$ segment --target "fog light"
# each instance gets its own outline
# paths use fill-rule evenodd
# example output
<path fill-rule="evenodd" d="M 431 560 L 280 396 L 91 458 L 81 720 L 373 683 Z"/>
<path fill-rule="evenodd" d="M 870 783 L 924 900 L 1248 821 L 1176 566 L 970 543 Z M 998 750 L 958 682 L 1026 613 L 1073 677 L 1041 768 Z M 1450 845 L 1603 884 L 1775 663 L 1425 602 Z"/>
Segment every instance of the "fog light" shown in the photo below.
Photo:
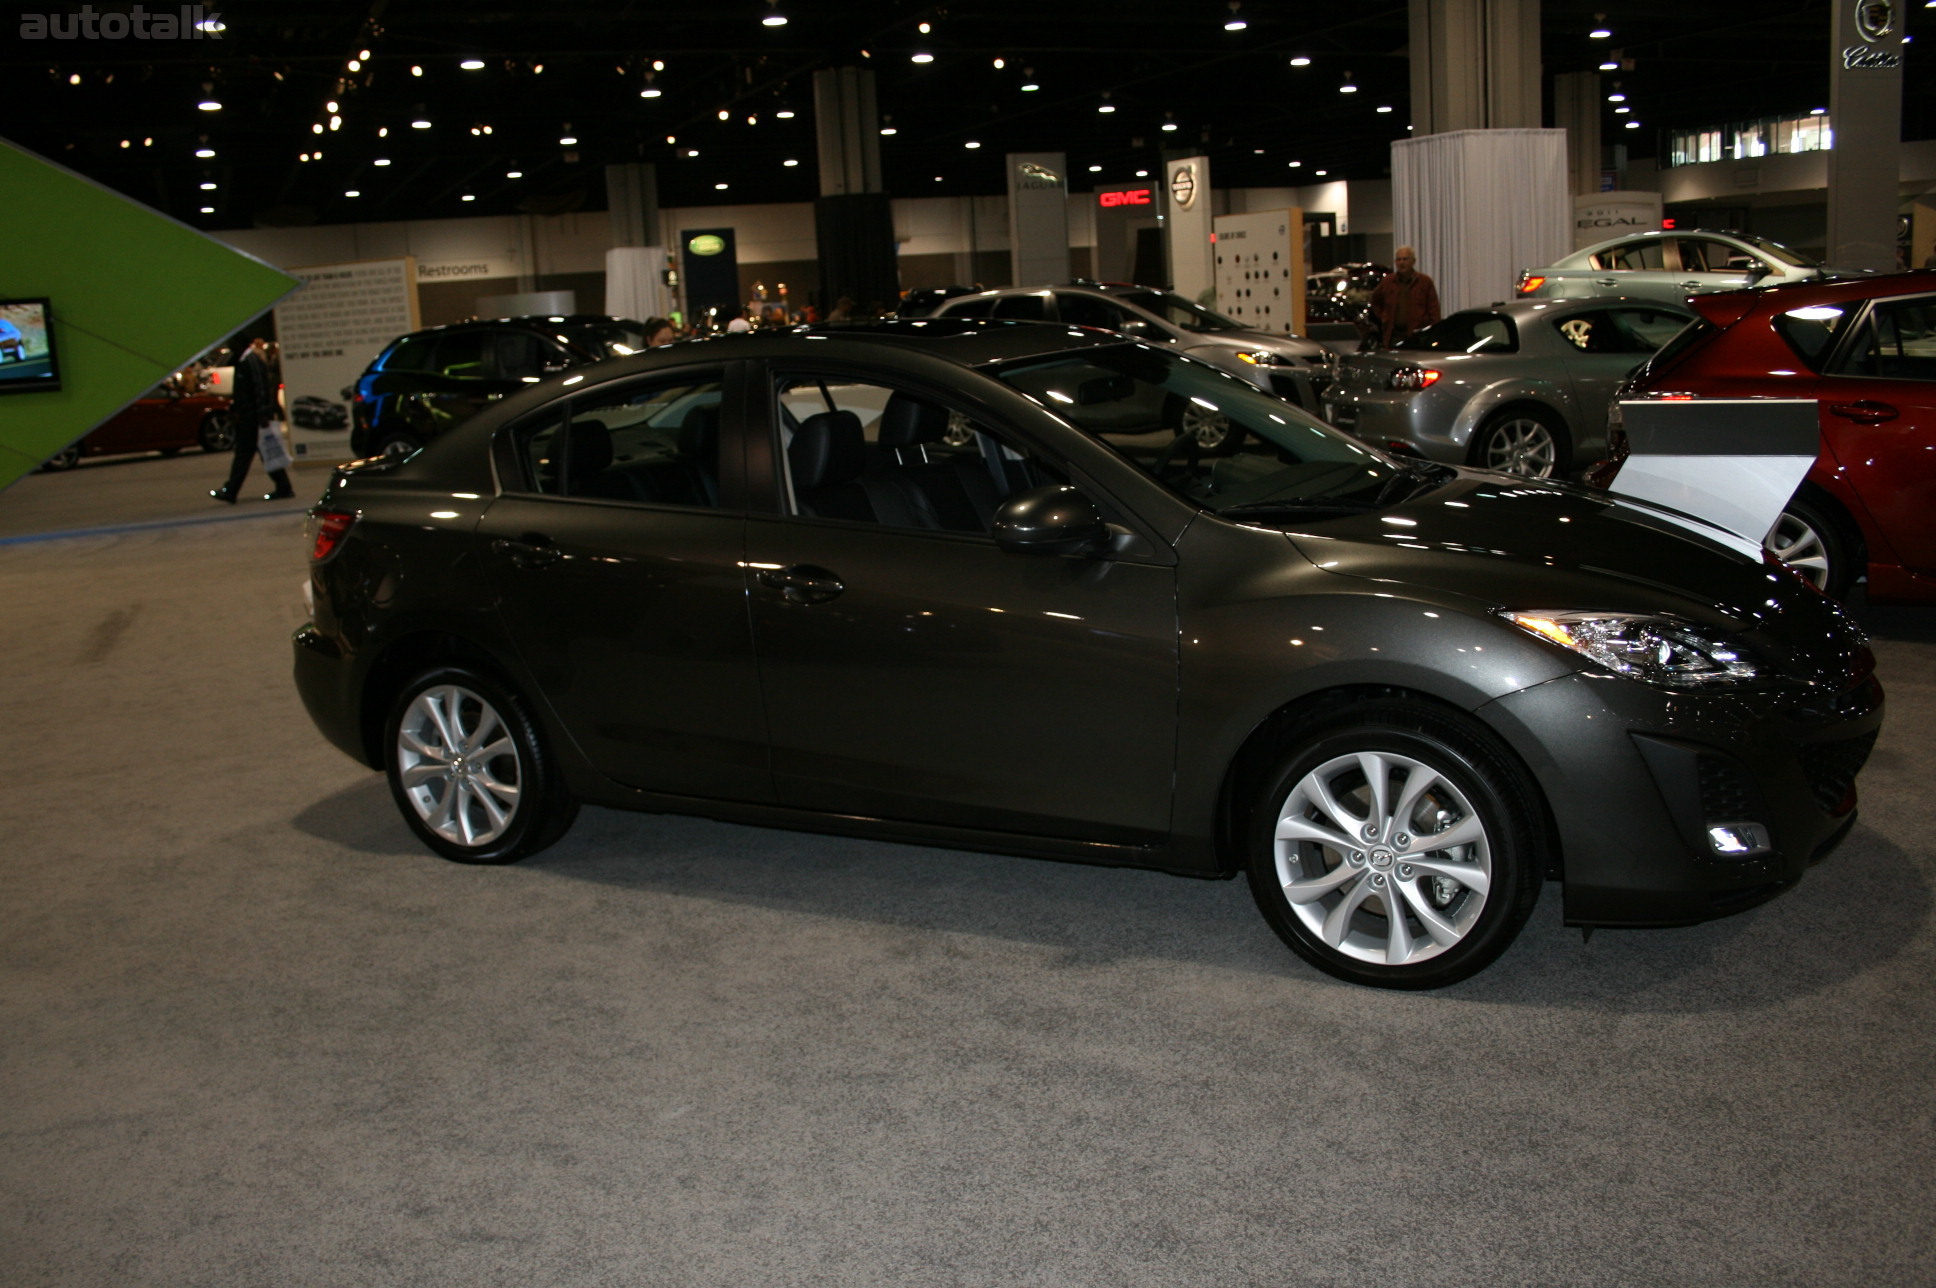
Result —
<path fill-rule="evenodd" d="M 1768 852 L 1771 848 L 1766 828 L 1754 822 L 1725 822 L 1710 824 L 1707 829 L 1708 840 L 1713 851 L 1719 856 L 1732 859 L 1748 858 Z"/>

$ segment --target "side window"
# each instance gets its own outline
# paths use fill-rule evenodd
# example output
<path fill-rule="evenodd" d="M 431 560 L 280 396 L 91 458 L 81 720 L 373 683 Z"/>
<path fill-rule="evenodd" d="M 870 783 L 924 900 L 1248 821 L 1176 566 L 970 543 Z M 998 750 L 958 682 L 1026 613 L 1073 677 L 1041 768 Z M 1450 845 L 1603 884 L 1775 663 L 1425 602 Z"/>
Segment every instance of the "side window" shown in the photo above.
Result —
<path fill-rule="evenodd" d="M 447 333 L 439 338 L 435 366 L 439 373 L 447 377 L 461 379 L 492 378 L 495 374 L 495 356 L 487 345 L 491 337 L 487 332 L 473 330 Z"/>
<path fill-rule="evenodd" d="M 1889 379 L 1936 381 L 1936 298 L 1924 297 L 1877 302 L 1836 369 L 1837 373 Z"/>
<path fill-rule="evenodd" d="M 1594 267 L 1605 270 L 1626 270 L 1631 271 L 1660 270 L 1665 266 L 1661 242 L 1657 238 L 1641 242 L 1633 242 L 1610 248 L 1594 256 Z"/>
<path fill-rule="evenodd" d="M 1111 304 L 1094 296 L 1073 292 L 1056 292 L 1055 297 L 1060 320 L 1075 325 L 1090 326 L 1119 331 L 1125 321 L 1123 312 Z"/>
<path fill-rule="evenodd" d="M 983 298 L 965 302 L 945 309 L 944 315 L 950 317 L 981 318 L 989 316 L 994 303 L 993 298 Z"/>
<path fill-rule="evenodd" d="M 494 336 L 498 376 L 502 378 L 534 382 L 542 378 L 548 370 L 553 371 L 570 364 L 558 347 L 527 331 L 503 331 Z"/>
<path fill-rule="evenodd" d="M 543 494 L 607 501 L 706 508 L 718 508 L 720 406 L 723 393 L 723 374 L 713 371 L 608 385 L 571 401 L 568 409 L 553 407 L 516 426 L 514 433 L 520 459 L 525 463 L 529 489 Z"/>
<path fill-rule="evenodd" d="M 992 315 L 997 318 L 1036 321 L 1046 321 L 1046 305 L 1044 296 L 1035 294 L 1025 294 L 1000 297 L 996 300 Z"/>
<path fill-rule="evenodd" d="M 1689 319 L 1680 315 L 1658 310 L 1636 309 L 1618 311 L 1618 315 L 1632 339 L 1635 352 L 1653 353 L 1687 325 Z"/>
<path fill-rule="evenodd" d="M 1068 480 L 1060 469 L 1021 450 L 994 431 L 925 392 L 842 378 L 795 375 L 782 377 L 778 390 L 785 468 L 792 513 L 804 518 L 874 523 L 889 527 L 986 535 L 996 510 L 1014 491 Z"/>
<path fill-rule="evenodd" d="M 387 371 L 422 371 L 430 368 L 435 341 L 435 337 L 424 335 L 415 335 L 401 338 L 381 362 L 381 369 Z"/>
<path fill-rule="evenodd" d="M 1600 354 L 1622 354 L 1635 352 L 1636 348 L 1622 331 L 1614 314 L 1609 311 L 1592 311 L 1573 315 L 1556 321 L 1554 325 L 1573 348 L 1583 353 Z"/>

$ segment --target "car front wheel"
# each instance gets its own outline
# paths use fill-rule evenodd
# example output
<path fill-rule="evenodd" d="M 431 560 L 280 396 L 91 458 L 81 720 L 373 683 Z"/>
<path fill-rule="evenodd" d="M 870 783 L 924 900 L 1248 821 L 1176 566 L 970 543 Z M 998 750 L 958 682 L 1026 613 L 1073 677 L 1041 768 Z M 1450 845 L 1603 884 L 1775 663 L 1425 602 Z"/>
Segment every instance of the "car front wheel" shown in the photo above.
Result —
<path fill-rule="evenodd" d="M 1795 499 L 1783 510 L 1764 541 L 1764 548 L 1777 559 L 1794 570 L 1818 590 L 1832 599 L 1841 600 L 1847 596 L 1855 578 L 1854 560 L 1840 528 L 1816 507 L 1805 500 Z"/>
<path fill-rule="evenodd" d="M 1518 935 L 1537 898 L 1544 871 L 1536 791 L 1522 767 L 1487 734 L 1457 713 L 1410 701 L 1388 699 L 1339 707 L 1320 719 L 1271 773 L 1253 809 L 1248 859 L 1252 891 L 1266 920 L 1293 951 L 1324 972 L 1354 983 L 1398 989 L 1433 988 L 1463 980 L 1493 962 Z"/>
<path fill-rule="evenodd" d="M 1165 406 L 1165 423 L 1173 432 L 1193 438 L 1199 451 L 1208 454 L 1225 454 L 1235 449 L 1243 432 L 1235 427 L 1224 412 L 1203 407 L 1194 400 L 1170 394 Z"/>
<path fill-rule="evenodd" d="M 1564 473 L 1566 465 L 1565 431 L 1550 413 L 1527 408 L 1505 410 L 1486 421 L 1475 436 L 1471 459 L 1478 467 L 1535 478 L 1548 478 Z"/>
<path fill-rule="evenodd" d="M 387 771 L 390 787 L 406 822 L 425 844 L 446 858 L 465 863 L 498 864 L 514 862 L 553 844 L 570 825 L 577 813 L 537 728 L 518 696 L 489 675 L 463 667 L 443 667 L 420 674 L 397 697 L 386 729 Z"/>
<path fill-rule="evenodd" d="M 198 428 L 197 441 L 204 452 L 217 453 L 232 451 L 234 444 L 234 433 L 231 418 L 223 412 L 210 412 L 204 416 Z"/>

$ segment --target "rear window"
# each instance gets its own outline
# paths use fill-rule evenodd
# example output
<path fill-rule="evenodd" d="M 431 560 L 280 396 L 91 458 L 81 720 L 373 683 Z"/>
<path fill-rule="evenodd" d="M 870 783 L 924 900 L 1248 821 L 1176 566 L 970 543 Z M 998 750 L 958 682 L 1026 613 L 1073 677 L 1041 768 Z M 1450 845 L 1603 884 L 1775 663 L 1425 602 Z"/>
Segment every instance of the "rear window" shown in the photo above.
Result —
<path fill-rule="evenodd" d="M 387 354 L 378 363 L 380 369 L 388 371 L 420 371 L 429 369 L 435 340 L 433 336 L 423 335 L 409 335 L 398 340 Z"/>
<path fill-rule="evenodd" d="M 1852 305 L 1827 304 L 1795 308 L 1774 317 L 1775 329 L 1803 361 L 1812 369 L 1819 371 L 1835 341 L 1860 307 L 1859 303 Z"/>
<path fill-rule="evenodd" d="M 1517 328 L 1508 316 L 1481 310 L 1471 310 L 1454 314 L 1396 344 L 1394 349 L 1448 353 L 1478 353 L 1499 354 L 1518 352 Z"/>

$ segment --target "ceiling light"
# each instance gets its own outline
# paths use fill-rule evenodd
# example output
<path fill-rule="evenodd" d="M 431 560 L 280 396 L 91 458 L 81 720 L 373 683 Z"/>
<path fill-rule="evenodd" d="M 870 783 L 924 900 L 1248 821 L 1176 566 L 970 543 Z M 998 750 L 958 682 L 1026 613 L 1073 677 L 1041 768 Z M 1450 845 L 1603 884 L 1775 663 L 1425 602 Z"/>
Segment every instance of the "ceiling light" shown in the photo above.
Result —
<path fill-rule="evenodd" d="M 486 64 L 483 60 L 473 58 L 464 60 L 460 62 L 460 68 L 464 70 L 471 71 L 481 70 L 485 68 Z"/>
<path fill-rule="evenodd" d="M 1600 63 L 1598 70 L 1603 71 L 1614 71 L 1620 69 L 1620 63 L 1613 61 Z"/>
<path fill-rule="evenodd" d="M 222 110 L 222 104 L 214 99 L 211 98 L 200 101 L 197 105 L 199 109 L 206 112 L 214 112 Z"/>
<path fill-rule="evenodd" d="M 1302 166 L 1301 160 L 1292 160 L 1287 163 L 1289 168 L 1298 168 Z"/>
<path fill-rule="evenodd" d="M 206 159 L 213 158 L 216 154 L 213 149 L 204 147 L 196 150 L 194 155 L 198 158 Z"/>
<path fill-rule="evenodd" d="M 1625 128 L 1630 129 L 1640 129 L 1641 123 L 1637 121 L 1630 121 L 1625 124 Z"/>
<path fill-rule="evenodd" d="M 778 0 L 768 0 L 770 12 L 762 18 L 762 25 L 771 28 L 785 26 L 788 22 L 787 17 L 778 11 Z"/>
<path fill-rule="evenodd" d="M 342 123 L 342 117 L 332 115 L 329 120 L 328 127 L 331 131 L 340 130 Z"/>
<path fill-rule="evenodd" d="M 217 189 L 218 185 L 213 182 L 204 182 L 200 184 L 200 190 L 205 191 L 213 191 Z"/>
<path fill-rule="evenodd" d="M 1140 178 L 1147 178 L 1149 173 L 1147 170 L 1139 170 L 1135 172 L 1135 177 Z"/>
<path fill-rule="evenodd" d="M 1244 31 L 1248 25 L 1240 13 L 1240 0 L 1230 0 L 1229 7 L 1230 17 L 1224 24 L 1224 29 L 1229 32 Z"/>
<path fill-rule="evenodd" d="M 387 127 L 380 127 L 377 132 L 378 138 L 387 138 Z"/>
<path fill-rule="evenodd" d="M 1614 114 L 1628 114 L 1631 109 L 1625 106 L 1618 106 L 1613 109 Z"/>
<path fill-rule="evenodd" d="M 789 168 L 798 166 L 799 164 L 798 160 L 789 158 L 783 161 L 782 165 Z"/>
<path fill-rule="evenodd" d="M 366 48 L 361 50 L 358 55 L 359 60 L 368 61 L 372 55 L 372 51 Z"/>
<path fill-rule="evenodd" d="M 1103 104 L 1098 106 L 1097 111 L 1103 114 L 1113 113 L 1117 110 L 1115 106 L 1110 104 Z"/>
<path fill-rule="evenodd" d="M 336 101 L 332 100 L 325 103 L 325 112 L 332 114 L 336 114 L 339 110 L 339 105 Z"/>
<path fill-rule="evenodd" d="M 1622 103 L 1627 101 L 1627 96 L 1622 93 L 1613 93 L 1608 95 L 1606 101 L 1616 103 Z"/>
<path fill-rule="evenodd" d="M 360 71 L 362 65 L 359 60 L 351 59 L 347 65 L 347 70 L 354 73 Z"/>
<path fill-rule="evenodd" d="M 1039 84 L 1031 82 L 1023 84 L 1019 89 L 1023 92 L 1033 92 L 1037 91 L 1041 88 Z"/>
<path fill-rule="evenodd" d="M 676 145 L 676 136 L 670 134 L 664 137 L 667 145 Z"/>
<path fill-rule="evenodd" d="M 1175 122 L 1166 122 L 1160 127 L 1163 132 L 1175 132 L 1180 128 Z"/>
<path fill-rule="evenodd" d="M 1323 169 L 1319 169 L 1314 171 L 1315 176 L 1320 177 L 1324 177 L 1328 176 L 1328 170 Z"/>
<path fill-rule="evenodd" d="M 746 119 L 746 125 L 753 126 L 757 124 L 757 116 L 749 114 Z"/>
<path fill-rule="evenodd" d="M 302 162 L 306 163 L 312 158 L 309 152 L 300 153 L 299 160 Z"/>
<path fill-rule="evenodd" d="M 1394 109 L 1388 105 L 1380 105 L 1375 109 L 1378 114 L 1386 114 L 1391 113 Z"/>
<path fill-rule="evenodd" d="M 964 143 L 964 148 L 971 150 L 978 149 L 983 145 L 978 141 L 971 140 Z"/>
<path fill-rule="evenodd" d="M 1357 92 L 1357 87 L 1353 81 L 1351 73 L 1347 71 L 1339 88 L 1339 93 L 1353 93 Z"/>
<path fill-rule="evenodd" d="M 911 61 L 917 64 L 928 64 L 934 62 L 934 57 L 931 53 L 925 52 L 917 52 L 911 56 Z"/>
<path fill-rule="evenodd" d="M 412 120 L 411 125 L 413 129 L 425 130 L 431 128 L 432 124 L 429 120 L 422 118 Z"/>
<path fill-rule="evenodd" d="M 473 202 L 475 199 L 474 195 L 470 194 L 463 194 L 460 199 L 464 202 Z"/>
<path fill-rule="evenodd" d="M 319 134 L 324 133 L 324 126 L 320 123 L 314 123 L 312 126 L 312 133 Z"/>
<path fill-rule="evenodd" d="M 656 98 L 662 96 L 662 90 L 656 87 L 649 86 L 641 90 L 640 97 L 645 98 Z"/>
<path fill-rule="evenodd" d="M 1092 165 L 1087 168 L 1090 173 L 1100 173 L 1102 170 L 1102 166 L 1098 165 Z"/>
<path fill-rule="evenodd" d="M 344 194 L 345 198 L 357 198 L 361 195 L 360 190 L 346 190 Z"/>
<path fill-rule="evenodd" d="M 1825 108 L 1818 107 L 1811 109 L 1810 115 L 1818 116 L 1827 114 Z"/>
<path fill-rule="evenodd" d="M 373 165 L 377 167 L 388 167 L 391 163 L 389 158 L 377 158 L 372 161 Z"/>
<path fill-rule="evenodd" d="M 77 85 L 81 84 L 81 77 L 78 73 L 71 74 L 67 82 L 71 85 Z"/>
<path fill-rule="evenodd" d="M 211 206 L 200 207 L 200 213 L 205 214 L 210 214 L 215 213 L 215 208 Z"/>
<path fill-rule="evenodd" d="M 775 113 L 776 119 L 787 120 L 795 119 L 796 113 L 790 109 L 782 109 Z"/>
<path fill-rule="evenodd" d="M 717 191 L 724 191 L 728 189 L 729 185 L 725 182 L 719 182 L 714 185 L 714 189 Z"/>
<path fill-rule="evenodd" d="M 560 146 L 575 146 L 578 142 L 577 136 L 567 134 L 560 137 L 559 142 Z"/>
<path fill-rule="evenodd" d="M 934 182 L 943 182 L 943 176 L 938 175 L 934 176 Z"/>
<path fill-rule="evenodd" d="M 1289 65 L 1296 67 L 1303 67 L 1311 65 L 1312 60 L 1306 56 L 1297 56 L 1289 59 Z"/>
<path fill-rule="evenodd" d="M 882 127 L 878 132 L 883 136 L 892 136 L 898 133 L 896 127 Z"/>
<path fill-rule="evenodd" d="M 227 31 L 226 25 L 219 20 L 219 15 L 199 19 L 194 25 L 197 30 L 212 35 L 218 36 Z"/>
<path fill-rule="evenodd" d="M 656 72 L 665 70 L 666 64 L 661 60 L 655 60 L 652 64 L 652 69 Z"/>
<path fill-rule="evenodd" d="M 505 178 L 510 179 L 518 179 L 523 177 L 523 172 L 519 170 L 512 170 L 506 172 Z"/>
<path fill-rule="evenodd" d="M 997 70 L 1001 70 L 1005 68 L 1005 59 L 1000 57 L 993 58 L 993 67 Z"/>
<path fill-rule="evenodd" d="M 723 122 L 730 120 L 730 111 L 727 109 L 721 109 L 716 112 L 717 119 Z"/>
<path fill-rule="evenodd" d="M 932 29 L 931 22 L 923 21 L 918 24 L 918 31 L 922 34 L 931 34 Z"/>
<path fill-rule="evenodd" d="M 424 71 L 420 65 L 413 65 L 411 68 L 411 73 L 413 77 L 421 77 Z"/>
<path fill-rule="evenodd" d="M 1589 38 L 1598 39 L 1603 39 L 1610 38 L 1612 34 L 1610 29 L 1603 27 L 1597 27 L 1588 33 Z"/>

